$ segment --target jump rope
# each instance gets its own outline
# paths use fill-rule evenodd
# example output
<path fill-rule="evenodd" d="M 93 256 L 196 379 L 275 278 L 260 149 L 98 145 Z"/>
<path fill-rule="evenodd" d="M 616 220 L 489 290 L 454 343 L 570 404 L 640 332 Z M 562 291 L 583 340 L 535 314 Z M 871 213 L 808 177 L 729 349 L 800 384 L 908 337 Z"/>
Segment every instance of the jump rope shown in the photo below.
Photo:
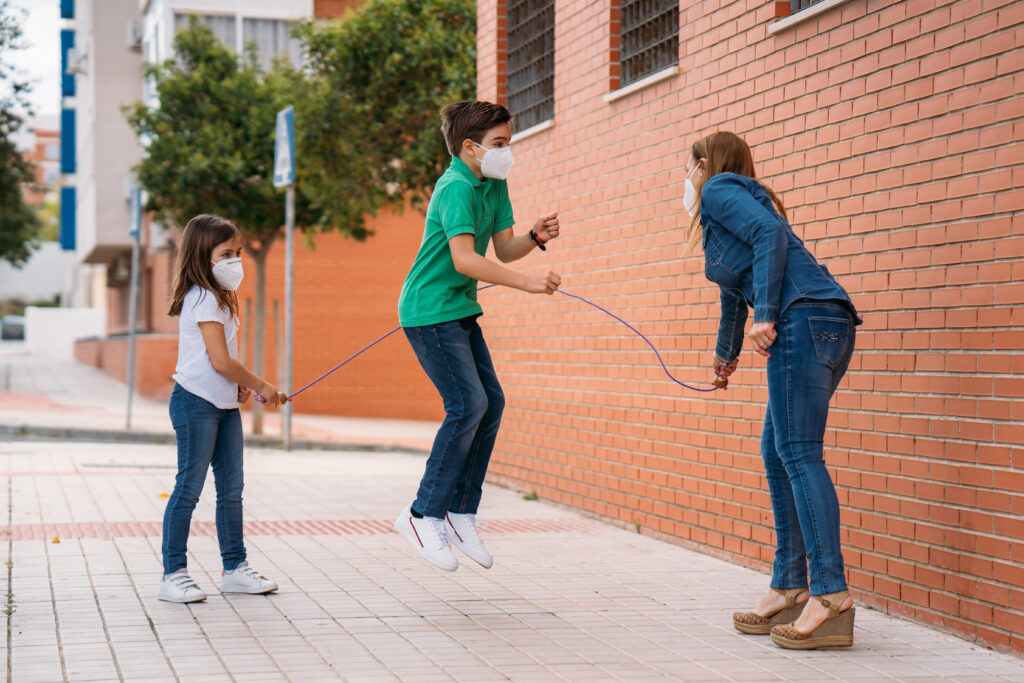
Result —
<path fill-rule="evenodd" d="M 555 290 L 560 294 L 575 299 L 600 311 L 626 327 L 638 337 L 643 340 L 654 353 L 665 375 L 673 382 L 692 391 L 704 393 L 713 392 L 719 389 L 727 389 L 728 379 L 723 373 L 726 367 L 720 366 L 716 371 L 714 380 L 710 388 L 703 388 L 683 382 L 675 377 L 668 369 L 660 353 L 650 339 L 629 323 L 614 313 L 599 305 L 583 297 L 564 290 Z M 286 401 L 291 401 L 300 394 L 326 378 L 353 360 L 403 328 L 398 326 L 362 348 L 320 376 L 288 396 Z M 478 288 L 478 292 L 498 286 L 492 283 Z M 254 398 L 261 403 L 267 403 L 267 399 L 256 393 Z"/>

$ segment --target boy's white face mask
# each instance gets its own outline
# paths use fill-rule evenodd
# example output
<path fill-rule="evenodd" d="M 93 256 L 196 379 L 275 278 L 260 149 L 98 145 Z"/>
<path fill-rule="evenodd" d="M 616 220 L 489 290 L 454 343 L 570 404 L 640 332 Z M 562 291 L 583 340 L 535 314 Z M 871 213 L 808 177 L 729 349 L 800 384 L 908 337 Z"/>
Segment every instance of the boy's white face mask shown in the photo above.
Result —
<path fill-rule="evenodd" d="M 225 289 L 231 291 L 237 290 L 243 278 L 242 258 L 230 258 L 217 262 L 213 262 L 212 273 L 216 281 Z"/>
<path fill-rule="evenodd" d="M 484 158 L 480 160 L 481 168 L 481 172 L 485 177 L 504 180 L 514 164 L 514 157 L 510 146 L 490 148 L 487 148 L 474 141 L 470 141 L 478 147 L 485 150 Z"/>

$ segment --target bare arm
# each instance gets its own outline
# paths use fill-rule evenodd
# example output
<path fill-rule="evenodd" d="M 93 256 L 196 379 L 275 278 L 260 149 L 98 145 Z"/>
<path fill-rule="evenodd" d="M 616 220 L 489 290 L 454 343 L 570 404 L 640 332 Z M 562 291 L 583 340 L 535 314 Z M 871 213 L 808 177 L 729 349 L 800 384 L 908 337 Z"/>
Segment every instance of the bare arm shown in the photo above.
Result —
<path fill-rule="evenodd" d="M 496 233 L 492 237 L 496 257 L 505 264 L 522 258 L 529 253 L 536 247 L 536 243 L 530 238 L 529 233 L 514 236 L 513 229 L 509 228 Z M 556 212 L 536 220 L 533 229 L 540 242 L 544 244 L 558 236 L 559 232 L 558 214 Z"/>
<path fill-rule="evenodd" d="M 550 271 L 545 275 L 529 275 L 512 270 L 491 261 L 479 255 L 474 248 L 474 238 L 472 234 L 464 233 L 450 238 L 449 244 L 455 269 L 461 274 L 480 281 L 512 287 L 527 292 L 552 294 L 560 286 L 561 278 L 556 274 Z"/>
<path fill-rule="evenodd" d="M 286 400 L 286 396 L 278 391 L 276 387 L 248 370 L 236 360 L 230 357 L 227 347 L 223 324 L 215 321 L 205 321 L 199 323 L 204 342 L 214 370 L 229 380 L 234 382 L 240 386 L 252 389 L 265 398 L 272 405 L 283 404 L 282 397 Z"/>

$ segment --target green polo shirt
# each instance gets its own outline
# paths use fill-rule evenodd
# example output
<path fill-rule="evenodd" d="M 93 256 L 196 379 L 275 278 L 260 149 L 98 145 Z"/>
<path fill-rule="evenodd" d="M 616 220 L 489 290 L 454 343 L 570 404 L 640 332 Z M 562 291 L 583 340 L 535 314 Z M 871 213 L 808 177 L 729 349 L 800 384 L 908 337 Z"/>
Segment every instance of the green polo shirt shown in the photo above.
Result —
<path fill-rule="evenodd" d="M 448 240 L 457 235 L 465 233 L 474 234 L 475 251 L 484 257 L 492 234 L 513 226 L 514 222 L 506 181 L 487 178 L 481 182 L 461 159 L 453 156 L 451 164 L 436 184 L 427 209 L 424 233 L 419 251 L 402 289 L 398 308 L 400 324 L 404 327 L 415 327 L 451 321 L 483 313 L 477 299 L 477 281 L 459 273 L 454 266 Z"/>

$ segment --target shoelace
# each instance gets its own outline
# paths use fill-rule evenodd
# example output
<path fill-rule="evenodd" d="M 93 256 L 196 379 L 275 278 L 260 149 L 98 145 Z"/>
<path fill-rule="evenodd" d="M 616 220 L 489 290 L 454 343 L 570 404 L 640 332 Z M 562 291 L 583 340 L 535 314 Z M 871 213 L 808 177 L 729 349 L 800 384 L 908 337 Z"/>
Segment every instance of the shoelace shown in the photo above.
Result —
<path fill-rule="evenodd" d="M 429 524 L 437 540 L 441 547 L 448 547 L 450 544 L 447 534 L 444 527 L 444 520 L 439 520 L 435 521 L 430 521 Z"/>

